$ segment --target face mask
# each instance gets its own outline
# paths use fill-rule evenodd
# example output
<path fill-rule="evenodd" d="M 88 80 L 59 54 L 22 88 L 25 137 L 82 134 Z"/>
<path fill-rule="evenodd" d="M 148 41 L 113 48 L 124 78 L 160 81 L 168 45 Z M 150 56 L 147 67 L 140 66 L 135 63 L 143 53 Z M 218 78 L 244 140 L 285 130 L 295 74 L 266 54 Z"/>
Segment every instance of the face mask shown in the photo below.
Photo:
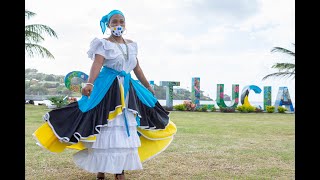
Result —
<path fill-rule="evenodd" d="M 124 31 L 124 28 L 122 26 L 118 25 L 119 26 L 111 27 L 110 26 L 111 33 L 115 36 L 121 36 Z"/>

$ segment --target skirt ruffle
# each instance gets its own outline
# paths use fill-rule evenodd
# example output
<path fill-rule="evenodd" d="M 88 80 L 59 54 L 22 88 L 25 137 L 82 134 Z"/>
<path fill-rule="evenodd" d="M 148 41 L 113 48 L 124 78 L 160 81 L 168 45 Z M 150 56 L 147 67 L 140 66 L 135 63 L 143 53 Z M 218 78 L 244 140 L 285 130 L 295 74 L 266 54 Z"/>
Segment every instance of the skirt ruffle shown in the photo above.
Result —
<path fill-rule="evenodd" d="M 94 173 L 101 172 L 105 172 L 115 174 L 120 173 L 124 170 L 137 170 L 142 169 L 142 163 L 136 163 L 141 161 L 138 154 L 137 148 L 128 149 L 124 149 L 120 148 L 121 149 L 107 149 L 109 150 L 101 149 L 86 149 L 78 152 L 74 154 L 74 161 L 76 165 L 85 170 Z"/>
<path fill-rule="evenodd" d="M 87 171 L 95 173 L 99 172 L 103 172 L 115 174 L 120 173 L 124 170 L 137 170 L 142 169 L 141 161 L 138 153 L 138 149 L 141 145 L 139 136 L 137 133 L 137 123 L 133 114 L 130 112 L 118 115 L 113 121 L 109 122 L 108 126 L 102 127 L 100 129 L 100 133 L 96 136 L 96 140 L 93 142 L 83 142 L 86 148 L 74 154 L 73 159 L 75 164 L 79 167 Z M 128 136 L 124 122 L 124 116 L 126 115 L 128 120 L 130 136 Z"/>
<path fill-rule="evenodd" d="M 124 92 L 121 84 L 116 77 L 108 89 L 99 102 L 95 102 L 96 106 L 86 106 L 86 101 L 93 101 L 93 99 L 89 100 L 85 96 L 81 102 L 79 102 L 81 106 L 87 108 L 80 108 L 78 102 L 71 103 L 64 107 L 52 110 L 44 116 L 45 123 L 34 132 L 33 135 L 37 141 L 37 144 L 52 152 L 61 152 L 66 148 L 81 150 L 75 154 L 75 161 L 79 166 L 91 172 L 113 172 L 122 173 L 117 169 L 99 169 L 99 166 L 104 167 L 104 164 L 110 163 L 112 159 L 118 159 L 120 163 L 126 163 L 115 167 L 122 167 L 128 170 L 142 168 L 140 162 L 151 159 L 168 147 L 171 142 L 176 131 L 176 126 L 170 121 L 169 112 L 162 107 L 158 101 L 154 102 L 154 97 L 150 97 L 150 92 L 146 93 L 142 86 L 134 82 L 130 82 L 126 101 L 124 98 Z M 106 157 L 106 160 L 102 160 L 99 164 L 96 168 L 90 168 L 88 164 L 96 164 L 99 158 Z M 130 158 L 134 161 L 139 160 L 139 163 L 125 165 Z M 110 153 L 115 149 L 123 149 L 123 154 L 115 153 Z M 95 86 L 94 92 L 99 95 L 99 86 Z M 80 109 L 89 109 L 85 112 Z M 126 115 L 126 121 L 123 119 Z M 87 102 L 89 104 L 94 102 Z M 116 119 L 123 118 L 120 120 Z"/>
<path fill-rule="evenodd" d="M 122 92 L 117 79 L 116 79 L 102 100 L 93 108 L 86 112 L 82 112 L 79 108 L 78 103 L 74 102 L 64 107 L 50 111 L 44 116 L 44 120 L 47 121 L 60 141 L 68 143 L 74 144 L 82 140 L 86 140 L 88 137 L 96 135 L 100 133 L 100 128 L 108 125 L 112 120 L 126 109 L 126 105 L 124 101 Z M 131 83 L 130 84 L 129 94 L 127 110 L 132 112 L 138 122 L 138 126 L 144 129 L 165 129 L 169 121 L 169 112 L 162 107 L 159 102 L 155 103 L 154 107 L 150 107 L 144 104 L 138 97 Z"/>

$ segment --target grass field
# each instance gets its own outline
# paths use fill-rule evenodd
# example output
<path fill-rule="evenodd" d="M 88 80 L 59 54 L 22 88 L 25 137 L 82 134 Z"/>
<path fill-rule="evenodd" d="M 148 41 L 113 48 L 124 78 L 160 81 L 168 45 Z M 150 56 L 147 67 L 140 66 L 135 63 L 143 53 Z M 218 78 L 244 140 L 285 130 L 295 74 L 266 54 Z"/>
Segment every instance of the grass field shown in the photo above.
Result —
<path fill-rule="evenodd" d="M 142 179 L 146 180 L 155 179 L 164 180 L 179 179 L 211 179 L 215 180 L 234 179 L 260 179 L 279 179 L 283 180 L 290 179 L 295 179 L 295 114 L 267 113 L 232 113 L 210 112 L 181 112 L 173 111 L 170 115 L 171 120 L 176 124 L 178 130 L 174 140 L 166 150 L 152 160 L 143 163 L 144 170 L 126 172 L 126 179 Z M 25 176 L 27 180 L 95 180 L 95 174 L 86 172 L 75 165 L 72 160 L 72 154 L 77 151 L 69 149 L 59 154 L 55 154 L 45 150 L 36 145 L 35 141 L 32 137 L 32 133 L 43 123 L 42 116 L 49 110 L 44 106 L 37 106 L 26 104 L 25 109 L 26 124 L 25 135 L 25 158 L 26 167 Z M 114 175 L 106 174 L 106 179 L 114 179 Z"/>

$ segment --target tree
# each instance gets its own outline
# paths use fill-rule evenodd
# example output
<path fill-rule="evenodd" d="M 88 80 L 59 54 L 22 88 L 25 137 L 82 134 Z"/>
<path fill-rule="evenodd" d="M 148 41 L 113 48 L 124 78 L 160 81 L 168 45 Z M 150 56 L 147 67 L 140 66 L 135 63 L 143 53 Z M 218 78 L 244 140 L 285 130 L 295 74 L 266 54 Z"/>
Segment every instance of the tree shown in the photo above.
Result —
<path fill-rule="evenodd" d="M 44 80 L 47 81 L 55 81 L 55 75 L 51 74 L 47 75 L 46 74 Z"/>
<path fill-rule="evenodd" d="M 295 63 L 277 63 L 273 65 L 272 68 L 277 69 L 278 69 L 278 72 L 269 74 L 262 78 L 264 79 L 261 80 L 269 79 L 267 78 L 274 77 L 287 77 L 287 78 L 291 77 L 295 78 Z M 272 53 L 274 52 L 278 52 L 286 54 L 293 57 L 293 60 L 295 60 L 295 53 L 287 49 L 280 47 L 273 47 L 271 51 Z M 296 45 L 294 44 L 293 44 L 294 46 Z"/>
<path fill-rule="evenodd" d="M 44 41 L 44 39 L 43 34 L 48 35 L 51 37 L 59 38 L 58 37 L 55 31 L 48 26 L 41 24 L 32 24 L 28 25 L 25 25 L 25 54 L 30 57 L 41 56 L 42 58 L 46 57 L 49 58 L 54 59 L 54 57 L 49 50 L 39 44 Z M 29 19 L 37 14 L 30 11 L 26 10 L 25 11 L 25 16 L 28 20 Z"/>

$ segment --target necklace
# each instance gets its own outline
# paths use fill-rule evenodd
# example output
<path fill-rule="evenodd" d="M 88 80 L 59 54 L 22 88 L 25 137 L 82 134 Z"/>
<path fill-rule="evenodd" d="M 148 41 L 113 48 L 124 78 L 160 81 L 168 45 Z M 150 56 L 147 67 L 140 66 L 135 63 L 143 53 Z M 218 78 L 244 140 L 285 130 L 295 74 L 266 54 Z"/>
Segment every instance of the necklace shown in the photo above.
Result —
<path fill-rule="evenodd" d="M 126 47 L 126 53 L 124 53 L 124 51 L 122 47 L 120 45 L 114 38 L 113 36 L 110 37 L 114 40 L 112 41 L 116 41 L 115 42 L 122 53 L 126 61 L 128 61 L 129 55 L 128 50 L 128 46 L 125 40 L 122 38 Z"/>

